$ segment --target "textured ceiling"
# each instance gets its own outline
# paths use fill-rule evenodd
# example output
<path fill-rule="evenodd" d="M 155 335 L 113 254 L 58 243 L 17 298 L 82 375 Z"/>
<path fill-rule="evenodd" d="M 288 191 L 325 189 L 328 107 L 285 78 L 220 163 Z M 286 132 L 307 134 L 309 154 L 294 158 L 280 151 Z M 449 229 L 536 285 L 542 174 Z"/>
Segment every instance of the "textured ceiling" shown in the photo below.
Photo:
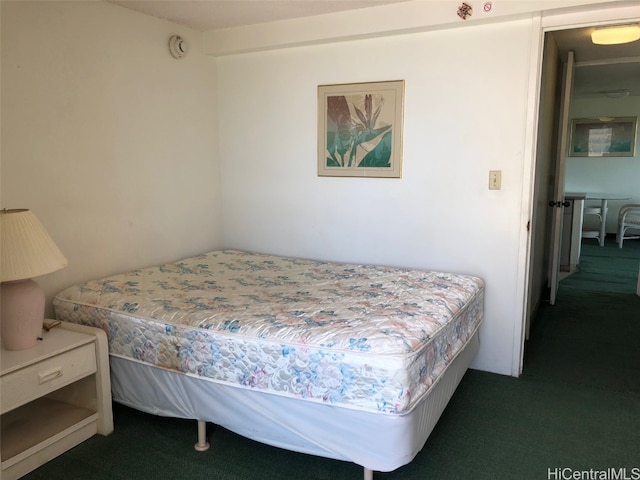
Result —
<path fill-rule="evenodd" d="M 226 28 L 325 14 L 402 2 L 407 0 L 107 0 L 111 3 L 117 4 L 134 10 L 185 25 L 200 31 Z"/>
<path fill-rule="evenodd" d="M 312 16 L 403 2 L 408 0 L 106 0 L 111 3 L 190 27 L 201 31 L 234 27 L 297 18 Z M 570 50 L 574 51 L 577 64 L 574 83 L 574 96 L 579 97 L 603 95 L 604 91 L 628 89 L 631 95 L 640 96 L 640 41 L 618 46 L 599 46 L 591 44 L 590 37 L 593 27 L 552 32 L 563 57 Z"/>
<path fill-rule="evenodd" d="M 568 51 L 574 51 L 576 64 L 573 93 L 575 97 L 592 97 L 604 95 L 606 91 L 622 90 L 627 89 L 631 96 L 640 96 L 640 40 L 622 45 L 593 45 L 590 36 L 595 27 L 582 28 L 559 31 L 552 34 L 556 41 L 561 55 L 566 56 Z"/>

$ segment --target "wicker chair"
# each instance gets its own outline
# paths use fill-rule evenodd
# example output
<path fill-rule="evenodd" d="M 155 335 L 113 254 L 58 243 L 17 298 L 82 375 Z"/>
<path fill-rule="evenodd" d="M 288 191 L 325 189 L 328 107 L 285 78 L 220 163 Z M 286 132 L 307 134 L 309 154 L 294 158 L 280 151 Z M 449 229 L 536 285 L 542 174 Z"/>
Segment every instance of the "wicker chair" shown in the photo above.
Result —
<path fill-rule="evenodd" d="M 640 239 L 640 204 L 626 204 L 621 207 L 618 218 L 618 224 L 617 241 L 619 248 L 622 248 L 624 240 L 635 239 Z M 632 233 L 627 231 L 632 230 Z"/>

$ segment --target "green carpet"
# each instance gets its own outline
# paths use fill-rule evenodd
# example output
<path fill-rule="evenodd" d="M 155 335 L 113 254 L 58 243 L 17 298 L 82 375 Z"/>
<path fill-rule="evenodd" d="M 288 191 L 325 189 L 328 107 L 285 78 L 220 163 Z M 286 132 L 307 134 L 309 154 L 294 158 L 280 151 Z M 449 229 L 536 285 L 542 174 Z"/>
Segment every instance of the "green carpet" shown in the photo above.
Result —
<path fill-rule="evenodd" d="M 556 306 L 543 306 L 533 324 L 531 339 L 527 344 L 524 374 L 519 379 L 471 370 L 467 373 L 424 448 L 410 464 L 390 473 L 375 473 L 375 478 L 388 480 L 547 479 L 549 468 L 569 468 L 578 470 L 640 467 L 640 297 L 633 295 L 640 256 L 640 242 L 627 242 L 621 251 L 610 240 L 605 248 L 584 244 L 581 270 L 561 282 Z M 26 476 L 27 480 L 86 479 L 111 480 L 128 479 L 223 479 L 227 480 L 304 478 L 321 480 L 362 479 L 362 469 L 354 464 L 285 451 L 248 440 L 221 428 L 209 427 L 210 450 L 201 454 L 193 449 L 196 438 L 196 422 L 151 416 L 114 404 L 115 432 L 108 437 L 96 436 Z"/>
<path fill-rule="evenodd" d="M 584 240 L 579 271 L 561 281 L 555 306 L 545 305 L 540 311 L 533 324 L 531 338 L 526 347 L 524 375 L 547 381 L 554 381 L 617 392 L 640 395 L 640 297 L 635 295 L 640 259 L 640 241 L 627 241 L 623 249 L 619 249 L 613 240 L 608 240 L 605 247 L 599 247 L 594 240 Z"/>

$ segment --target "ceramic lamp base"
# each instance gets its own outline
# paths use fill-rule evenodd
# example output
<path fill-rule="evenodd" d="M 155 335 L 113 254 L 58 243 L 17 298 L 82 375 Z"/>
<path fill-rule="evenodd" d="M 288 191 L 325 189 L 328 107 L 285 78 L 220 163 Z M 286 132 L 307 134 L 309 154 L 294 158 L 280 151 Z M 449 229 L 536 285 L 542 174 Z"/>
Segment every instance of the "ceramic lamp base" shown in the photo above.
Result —
<path fill-rule="evenodd" d="M 42 334 L 44 315 L 45 295 L 41 287 L 34 281 L 30 279 L 0 283 L 0 335 L 4 348 L 8 350 L 22 350 L 34 347 L 37 343 Z"/>

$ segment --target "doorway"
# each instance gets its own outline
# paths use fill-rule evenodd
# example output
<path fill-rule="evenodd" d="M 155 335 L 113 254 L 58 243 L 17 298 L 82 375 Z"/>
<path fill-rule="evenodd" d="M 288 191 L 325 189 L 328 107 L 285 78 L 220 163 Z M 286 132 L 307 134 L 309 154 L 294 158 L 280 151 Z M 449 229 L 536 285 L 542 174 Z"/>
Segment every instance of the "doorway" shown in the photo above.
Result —
<path fill-rule="evenodd" d="M 558 177 L 555 170 L 558 152 L 560 124 L 559 117 L 563 71 L 570 51 L 575 53 L 575 81 L 572 88 L 571 117 L 584 116 L 620 115 L 626 110 L 637 116 L 640 109 L 640 43 L 602 47 L 591 44 L 590 35 L 595 28 L 595 21 L 593 26 L 582 26 L 578 28 L 551 29 L 544 34 L 544 40 L 536 152 L 536 167 L 534 176 L 531 239 L 524 338 L 528 340 L 532 322 L 540 306 L 548 302 L 552 260 L 552 218 L 549 203 L 553 198 L 554 185 Z M 625 174 L 625 169 L 633 162 L 617 159 L 589 159 L 580 163 L 570 158 L 564 172 L 566 179 L 565 186 L 570 190 L 582 189 L 600 191 L 610 190 L 616 176 L 611 176 L 612 165 L 619 169 L 617 177 L 631 181 L 636 178 L 635 188 L 630 184 L 614 185 L 629 194 L 631 202 L 640 203 L 640 170 L 632 169 Z M 606 228 L 610 235 L 615 231 L 617 213 L 622 203 L 611 204 Z M 607 92 L 629 91 L 626 96 L 615 98 Z M 637 157 L 640 153 L 636 152 L 635 164 L 639 163 Z M 637 17 L 630 17 L 630 21 L 638 21 Z M 610 236 L 606 242 L 616 242 Z"/>

